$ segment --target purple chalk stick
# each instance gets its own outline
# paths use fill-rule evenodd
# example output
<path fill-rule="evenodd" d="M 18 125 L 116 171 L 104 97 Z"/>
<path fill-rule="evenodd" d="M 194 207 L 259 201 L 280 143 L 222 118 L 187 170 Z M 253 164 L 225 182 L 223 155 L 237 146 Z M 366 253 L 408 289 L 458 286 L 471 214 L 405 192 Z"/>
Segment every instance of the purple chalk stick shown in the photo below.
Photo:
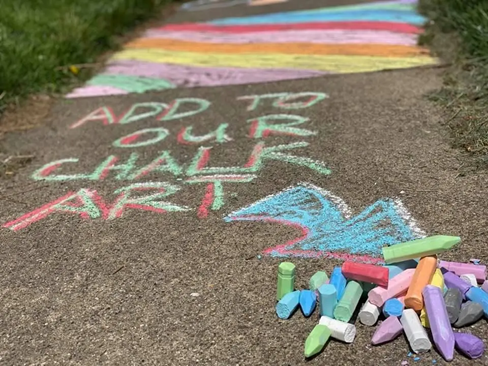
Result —
<path fill-rule="evenodd" d="M 449 271 L 444 268 L 441 268 L 442 273 L 443 273 L 445 285 L 449 288 L 458 288 L 463 296 L 463 299 L 465 299 L 465 295 L 467 291 L 471 288 L 471 286 L 465 282 L 457 275 Z"/>
<path fill-rule="evenodd" d="M 484 281 L 484 282 L 481 287 L 481 289 L 488 293 L 488 280 Z"/>
<path fill-rule="evenodd" d="M 427 315 L 428 316 L 434 342 L 441 356 L 447 361 L 453 360 L 454 356 L 455 339 L 452 329 L 441 289 L 432 285 L 427 285 L 422 292 Z"/>
<path fill-rule="evenodd" d="M 393 340 L 403 333 L 403 327 L 397 316 L 391 316 L 384 320 L 381 324 L 377 329 L 374 334 L 372 338 L 371 343 L 374 345 L 382 344 Z"/>
<path fill-rule="evenodd" d="M 443 267 L 448 270 L 455 273 L 459 276 L 465 274 L 474 274 L 478 282 L 482 282 L 486 280 L 487 270 L 485 265 L 477 265 L 469 263 L 461 263 L 455 262 L 439 261 L 439 268 Z"/>
<path fill-rule="evenodd" d="M 465 333 L 454 333 L 456 349 L 463 354 L 472 359 L 479 358 L 481 357 L 484 351 L 484 345 L 482 340 L 475 336 L 471 334 Z"/>

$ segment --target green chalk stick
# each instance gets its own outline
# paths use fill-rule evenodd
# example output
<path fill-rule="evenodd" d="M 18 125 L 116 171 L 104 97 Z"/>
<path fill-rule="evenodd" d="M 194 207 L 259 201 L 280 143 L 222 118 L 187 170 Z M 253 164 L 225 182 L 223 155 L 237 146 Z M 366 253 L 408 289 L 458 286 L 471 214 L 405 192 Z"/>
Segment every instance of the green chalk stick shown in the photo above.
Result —
<path fill-rule="evenodd" d="M 324 347 L 331 334 L 330 329 L 325 325 L 317 324 L 307 338 L 305 342 L 305 357 L 310 357 L 320 352 Z"/>
<path fill-rule="evenodd" d="M 314 291 L 327 282 L 329 279 L 325 271 L 317 271 L 311 278 L 309 284 L 310 290 Z"/>
<path fill-rule="evenodd" d="M 452 248 L 455 244 L 459 243 L 461 239 L 460 237 L 440 235 L 433 236 L 390 246 L 382 248 L 383 256 L 386 263 L 394 263 L 416 258 L 438 254 Z"/>
<path fill-rule="evenodd" d="M 278 273 L 277 296 L 277 300 L 279 301 L 288 293 L 293 292 L 294 288 L 295 272 L 295 265 L 290 262 L 281 262 L 278 268 Z"/>
<path fill-rule="evenodd" d="M 349 281 L 346 287 L 343 295 L 341 299 L 337 304 L 334 310 L 334 318 L 344 322 L 348 322 L 351 318 L 361 298 L 363 291 L 361 284 L 355 281 Z"/>

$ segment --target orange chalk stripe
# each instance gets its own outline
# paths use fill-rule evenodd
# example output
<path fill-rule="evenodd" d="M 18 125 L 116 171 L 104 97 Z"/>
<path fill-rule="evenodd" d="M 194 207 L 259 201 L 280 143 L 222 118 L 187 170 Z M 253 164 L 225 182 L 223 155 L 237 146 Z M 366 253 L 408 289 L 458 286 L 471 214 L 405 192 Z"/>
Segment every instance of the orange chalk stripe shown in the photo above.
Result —
<path fill-rule="evenodd" d="M 152 49 L 162 49 L 170 51 L 208 53 L 227 53 L 231 54 L 254 53 L 272 53 L 295 54 L 334 55 L 353 55 L 374 56 L 397 57 L 412 57 L 422 55 L 428 55 L 428 50 L 417 46 L 394 45 L 372 44 L 320 44 L 298 43 L 262 43 L 242 44 L 189 42 L 177 40 L 158 38 L 140 38 L 126 44 L 125 48 Z"/>
<path fill-rule="evenodd" d="M 425 286 L 429 284 L 437 267 L 437 256 L 427 256 L 420 259 L 416 268 L 409 288 L 405 297 L 404 303 L 406 308 L 411 308 L 416 311 L 420 311 L 423 307 L 423 297 L 422 292 Z"/>

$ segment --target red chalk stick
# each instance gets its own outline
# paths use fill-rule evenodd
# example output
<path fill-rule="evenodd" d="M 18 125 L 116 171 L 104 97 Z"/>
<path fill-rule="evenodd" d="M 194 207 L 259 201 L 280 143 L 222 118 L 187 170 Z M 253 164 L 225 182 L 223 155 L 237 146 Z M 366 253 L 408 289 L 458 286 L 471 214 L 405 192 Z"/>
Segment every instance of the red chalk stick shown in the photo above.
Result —
<path fill-rule="evenodd" d="M 389 272 L 388 268 L 381 266 L 377 266 L 369 264 L 365 264 L 352 262 L 344 262 L 342 266 L 342 273 L 346 278 L 351 280 L 368 282 L 373 283 L 386 288 L 388 286 Z"/>

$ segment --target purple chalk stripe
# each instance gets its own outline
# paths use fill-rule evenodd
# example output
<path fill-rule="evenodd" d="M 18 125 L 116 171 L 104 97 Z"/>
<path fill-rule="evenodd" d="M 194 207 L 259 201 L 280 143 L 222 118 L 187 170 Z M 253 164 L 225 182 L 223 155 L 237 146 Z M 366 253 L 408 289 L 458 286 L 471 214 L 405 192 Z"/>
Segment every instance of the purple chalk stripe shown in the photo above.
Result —
<path fill-rule="evenodd" d="M 315 77 L 327 74 L 327 72 L 323 72 L 310 70 L 284 69 L 235 68 L 220 68 L 187 66 L 171 64 L 145 62 L 133 60 L 118 60 L 109 65 L 104 72 L 106 74 L 118 74 L 166 79 L 176 85 L 188 87 L 226 85 L 256 83 L 283 80 Z"/>

